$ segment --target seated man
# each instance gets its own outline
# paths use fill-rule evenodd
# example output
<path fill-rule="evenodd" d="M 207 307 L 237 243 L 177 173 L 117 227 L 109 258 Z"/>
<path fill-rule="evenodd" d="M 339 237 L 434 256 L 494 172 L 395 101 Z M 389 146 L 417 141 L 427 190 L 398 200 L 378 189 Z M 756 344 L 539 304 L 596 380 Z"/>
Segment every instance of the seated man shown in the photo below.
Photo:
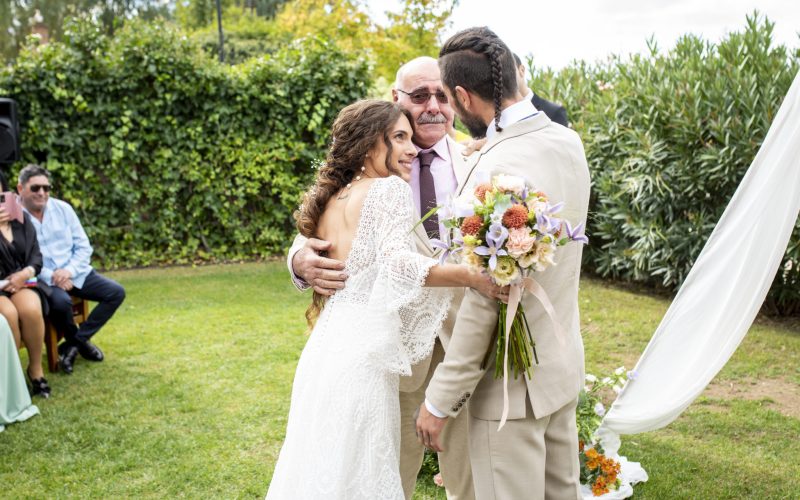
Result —
<path fill-rule="evenodd" d="M 77 354 L 90 361 L 102 361 L 104 356 L 101 350 L 89 340 L 109 320 L 125 298 L 124 287 L 94 271 L 90 263 L 92 248 L 85 232 L 73 208 L 66 202 L 50 197 L 50 172 L 37 165 L 27 165 L 19 174 L 18 192 L 24 208 L 30 215 L 36 230 L 39 245 L 43 258 L 43 266 L 38 278 L 52 287 L 52 293 L 48 300 L 50 304 L 50 319 L 58 330 L 64 333 L 65 341 L 59 346 L 60 366 L 65 373 L 71 374 Z M 84 323 L 77 327 L 73 319 L 71 295 L 98 303 Z"/>

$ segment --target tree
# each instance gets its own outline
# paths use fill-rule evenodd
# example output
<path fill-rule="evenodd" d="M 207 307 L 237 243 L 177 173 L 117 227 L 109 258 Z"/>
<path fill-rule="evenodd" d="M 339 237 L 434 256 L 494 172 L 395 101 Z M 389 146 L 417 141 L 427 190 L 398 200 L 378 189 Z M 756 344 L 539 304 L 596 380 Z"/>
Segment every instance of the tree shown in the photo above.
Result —
<path fill-rule="evenodd" d="M 333 41 L 345 50 L 361 52 L 374 61 L 376 76 L 392 81 L 399 66 L 409 60 L 422 55 L 436 56 L 441 42 L 440 35 L 449 24 L 449 19 L 459 0 L 404 0 L 399 13 L 388 13 L 389 25 L 382 26 L 374 22 L 364 10 L 362 3 L 356 0 L 294 0 L 284 5 L 275 19 L 279 29 L 284 30 L 292 39 L 307 36 L 323 36 Z"/>
<path fill-rule="evenodd" d="M 71 17 L 87 17 L 100 21 L 106 33 L 111 34 L 127 19 L 134 17 L 140 17 L 147 20 L 158 18 L 171 18 L 173 9 L 171 0 L 165 2 L 161 0 L 9 0 L 0 4 L 0 54 L 7 60 L 14 59 L 25 40 L 32 32 L 35 25 L 44 26 L 51 40 L 59 40 L 63 37 L 66 21 Z"/>

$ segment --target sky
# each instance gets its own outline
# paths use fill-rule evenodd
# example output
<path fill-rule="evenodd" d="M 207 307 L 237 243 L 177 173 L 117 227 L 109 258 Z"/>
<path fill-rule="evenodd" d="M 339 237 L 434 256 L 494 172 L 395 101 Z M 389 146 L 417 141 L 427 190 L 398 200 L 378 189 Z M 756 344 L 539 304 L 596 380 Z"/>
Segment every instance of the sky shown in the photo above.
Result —
<path fill-rule="evenodd" d="M 621 55 L 647 52 L 646 40 L 653 34 L 661 51 L 673 47 L 677 38 L 686 33 L 694 33 L 712 42 L 721 40 L 727 32 L 743 30 L 746 24 L 746 16 L 756 10 L 774 23 L 774 41 L 790 48 L 800 48 L 800 0 L 552 0 L 543 2 L 532 0 L 461 0 L 451 19 L 452 27 L 441 39 L 468 27 L 486 25 L 500 36 L 510 48 L 521 56 L 533 55 L 535 66 L 560 69 L 575 59 L 591 61 L 601 60 L 613 53 Z M 399 0 L 365 0 L 374 19 L 383 22 L 385 10 L 399 10 Z"/>

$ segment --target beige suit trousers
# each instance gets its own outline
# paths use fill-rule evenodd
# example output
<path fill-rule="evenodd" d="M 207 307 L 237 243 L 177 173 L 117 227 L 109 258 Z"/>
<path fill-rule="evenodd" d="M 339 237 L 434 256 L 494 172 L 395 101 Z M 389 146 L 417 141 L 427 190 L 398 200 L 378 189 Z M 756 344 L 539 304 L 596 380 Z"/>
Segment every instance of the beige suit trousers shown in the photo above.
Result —
<path fill-rule="evenodd" d="M 533 418 L 529 401 L 527 417 L 523 419 L 508 420 L 501 431 L 497 431 L 499 420 L 483 420 L 470 416 L 471 458 L 477 500 L 572 500 L 581 499 L 579 480 L 578 444 L 575 414 L 577 399 L 554 413 L 539 419 Z"/>
<path fill-rule="evenodd" d="M 444 357 L 444 350 L 438 338 L 435 344 L 429 369 L 426 379 L 415 392 L 400 392 L 401 430 L 400 470 L 405 496 L 407 500 L 412 498 L 416 485 L 417 476 L 424 458 L 424 448 L 417 438 L 415 430 L 415 414 L 424 401 L 426 387 L 436 368 Z M 442 434 L 443 447 L 445 451 L 438 454 L 439 464 L 447 495 L 448 500 L 475 500 L 469 454 L 468 418 L 466 414 L 458 418 L 450 418 Z"/>

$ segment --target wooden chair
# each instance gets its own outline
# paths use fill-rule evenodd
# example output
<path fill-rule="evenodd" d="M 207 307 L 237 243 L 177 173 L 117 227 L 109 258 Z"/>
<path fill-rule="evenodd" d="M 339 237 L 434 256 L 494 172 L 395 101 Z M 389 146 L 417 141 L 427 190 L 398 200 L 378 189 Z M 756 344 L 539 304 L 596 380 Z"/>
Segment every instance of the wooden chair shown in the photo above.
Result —
<path fill-rule="evenodd" d="M 45 317 L 45 342 L 49 371 L 52 373 L 59 371 L 59 354 L 57 348 L 59 340 L 63 338 L 63 333 L 58 331 L 53 325 L 49 319 Z M 76 297 L 72 297 L 72 308 L 75 324 L 79 325 L 87 319 L 89 314 L 89 301 Z"/>

